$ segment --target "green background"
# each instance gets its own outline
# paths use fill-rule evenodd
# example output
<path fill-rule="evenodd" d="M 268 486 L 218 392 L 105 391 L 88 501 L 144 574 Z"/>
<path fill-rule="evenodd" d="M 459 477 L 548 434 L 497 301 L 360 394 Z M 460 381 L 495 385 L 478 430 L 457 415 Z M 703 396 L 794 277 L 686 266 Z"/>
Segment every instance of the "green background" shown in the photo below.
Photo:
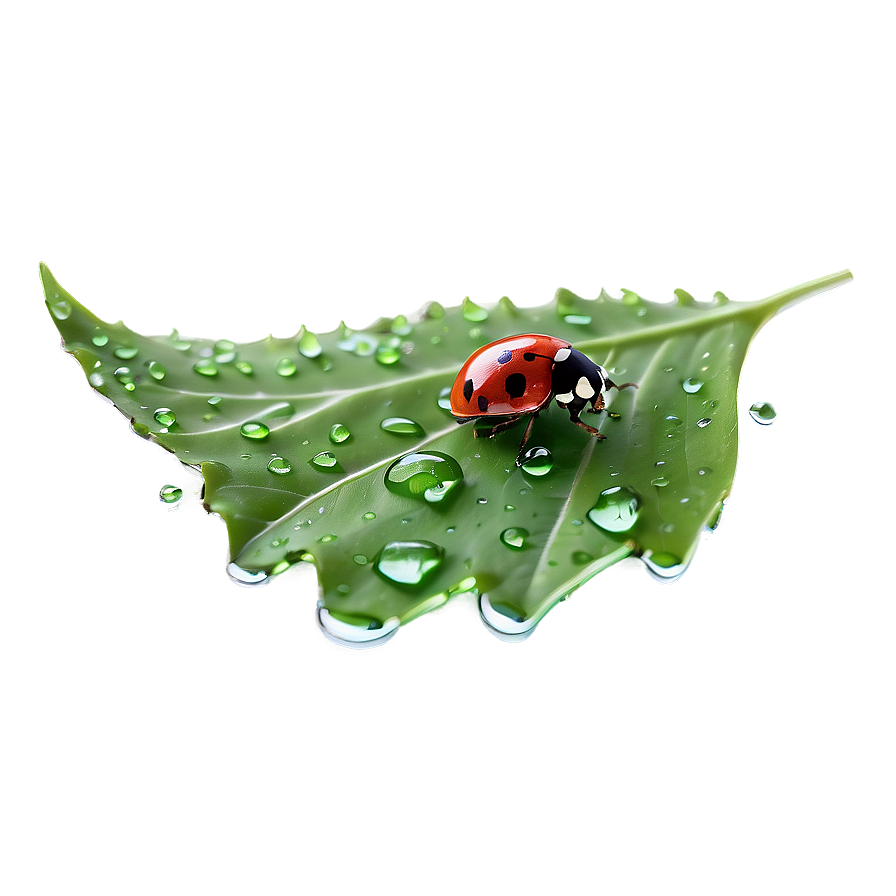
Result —
<path fill-rule="evenodd" d="M 3 894 L 580 893 L 889 893 L 893 892 L 894 6 L 890 3 L 4 3 L 2 9 Z M 224 575 L 225 528 L 190 500 L 174 515 L 158 506 L 161 485 L 196 486 L 170 459 L 135 440 L 117 414 L 92 399 L 77 365 L 57 353 L 36 276 L 42 258 L 71 292 L 107 319 L 125 318 L 135 330 L 252 339 L 410 310 L 424 299 L 543 302 L 559 284 L 586 294 L 628 287 L 662 300 L 676 287 L 753 299 L 848 265 L 856 284 L 786 314 L 763 330 L 746 364 L 741 401 L 772 400 L 781 418 L 766 431 L 743 419 L 741 460 L 727 516 L 678 586 L 657 586 L 634 559 L 601 575 L 517 646 L 490 638 L 471 603 L 455 603 L 416 622 L 380 651 L 345 652 L 316 631 L 312 580 L 291 574 L 258 591 L 241 591 Z"/>

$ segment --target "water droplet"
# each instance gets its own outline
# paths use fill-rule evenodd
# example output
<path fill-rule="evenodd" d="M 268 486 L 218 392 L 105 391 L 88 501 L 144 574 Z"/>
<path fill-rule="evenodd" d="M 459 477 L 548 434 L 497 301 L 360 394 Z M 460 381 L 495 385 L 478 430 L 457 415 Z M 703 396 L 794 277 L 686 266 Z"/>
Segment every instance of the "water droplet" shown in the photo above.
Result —
<path fill-rule="evenodd" d="M 328 639 L 341 646 L 358 649 L 380 646 L 393 637 L 400 624 L 398 617 L 391 617 L 383 622 L 371 618 L 339 614 L 339 619 L 319 602 L 317 613 L 317 620 L 322 632 Z"/>
<path fill-rule="evenodd" d="M 116 358 L 123 360 L 132 360 L 138 353 L 138 349 L 134 347 L 122 346 L 115 349 L 113 353 Z"/>
<path fill-rule="evenodd" d="M 222 400 L 220 396 L 212 396 L 207 399 L 207 403 L 212 406 L 217 406 Z"/>
<path fill-rule="evenodd" d="M 670 582 L 676 580 L 684 573 L 686 566 L 676 554 L 664 551 L 650 553 L 641 558 L 651 575 L 658 580 Z"/>
<path fill-rule="evenodd" d="M 401 352 L 398 347 L 384 344 L 377 347 L 375 354 L 376 361 L 385 366 L 391 366 L 401 359 Z"/>
<path fill-rule="evenodd" d="M 622 304 L 630 306 L 638 305 L 644 300 L 636 293 L 627 289 L 622 289 Z"/>
<path fill-rule="evenodd" d="M 488 318 L 488 314 L 487 310 L 472 302 L 469 297 L 465 297 L 462 304 L 462 314 L 465 319 L 472 322 L 480 322 L 484 321 Z"/>
<path fill-rule="evenodd" d="M 697 427 L 704 428 L 709 425 L 712 421 L 712 419 L 707 417 L 708 418 L 703 418 L 697 421 Z"/>
<path fill-rule="evenodd" d="M 424 451 L 407 454 L 395 461 L 385 472 L 385 486 L 394 493 L 433 503 L 440 503 L 463 479 L 463 472 L 457 461 L 449 455 L 435 451 Z"/>
<path fill-rule="evenodd" d="M 522 614 L 510 607 L 500 603 L 493 606 L 487 594 L 481 594 L 479 600 L 479 607 L 480 617 L 483 623 L 490 632 L 501 640 L 508 642 L 517 642 L 522 641 L 529 637 L 536 626 L 538 622 L 525 618 Z"/>
<path fill-rule="evenodd" d="M 394 318 L 390 328 L 392 333 L 399 335 L 406 335 L 412 333 L 412 327 L 409 325 L 407 317 L 404 315 L 400 314 Z"/>
<path fill-rule="evenodd" d="M 376 569 L 384 577 L 391 581 L 399 584 L 418 585 L 438 568 L 442 561 L 444 554 L 443 549 L 434 543 L 426 541 L 407 541 L 405 542 L 390 542 L 382 550 L 376 562 Z"/>
<path fill-rule="evenodd" d="M 292 468 L 290 462 L 282 457 L 276 456 L 271 459 L 267 465 L 267 469 L 272 473 L 278 475 L 285 475 L 291 472 Z"/>
<path fill-rule="evenodd" d="M 582 551 L 574 551 L 571 556 L 572 562 L 576 565 L 583 566 L 592 563 L 594 559 L 593 556 L 586 552 Z"/>
<path fill-rule="evenodd" d="M 337 536 L 334 534 L 326 534 L 317 540 L 321 543 L 329 543 L 333 542 L 337 540 Z"/>
<path fill-rule="evenodd" d="M 254 373 L 254 367 L 250 362 L 241 360 L 236 362 L 234 366 L 238 371 L 244 375 L 249 376 Z"/>
<path fill-rule="evenodd" d="M 345 425 L 341 423 L 336 423 L 330 429 L 328 435 L 329 440 L 334 444 L 338 444 L 346 441 L 351 435 L 351 433 Z"/>
<path fill-rule="evenodd" d="M 674 415 L 666 415 L 665 420 L 673 426 L 676 427 L 680 426 L 682 424 L 682 420 L 678 416 Z"/>
<path fill-rule="evenodd" d="M 232 352 L 236 347 L 233 341 L 225 339 L 218 339 L 214 345 L 214 354 L 222 354 Z"/>
<path fill-rule="evenodd" d="M 159 408 L 153 414 L 155 421 L 165 427 L 169 427 L 176 422 L 176 415 L 170 408 Z"/>
<path fill-rule="evenodd" d="M 484 505 L 488 503 L 488 499 L 484 497 L 481 497 L 477 498 L 477 504 L 482 505 Z"/>
<path fill-rule="evenodd" d="M 177 502 L 182 498 L 183 492 L 181 488 L 173 485 L 164 485 L 159 492 L 159 497 L 162 502 L 168 504 L 172 504 Z"/>
<path fill-rule="evenodd" d="M 773 423 L 776 418 L 776 412 L 773 406 L 766 402 L 756 402 L 749 409 L 750 416 L 759 424 L 766 425 Z"/>
<path fill-rule="evenodd" d="M 367 556 L 363 554 L 357 554 L 353 556 L 353 560 L 356 564 L 361 566 L 366 565 L 369 561 Z"/>
<path fill-rule="evenodd" d="M 500 538 L 503 544 L 514 550 L 522 550 L 526 545 L 526 540 L 530 534 L 526 529 L 517 527 L 506 528 L 501 534 Z"/>
<path fill-rule="evenodd" d="M 636 523 L 639 515 L 640 499 L 634 491 L 626 487 L 619 486 L 607 489 L 601 492 L 595 505 L 587 514 L 590 521 L 599 528 L 608 532 L 628 532 Z"/>
<path fill-rule="evenodd" d="M 269 579 L 268 574 L 265 570 L 248 570 L 238 566 L 236 563 L 232 562 L 227 566 L 227 572 L 230 578 L 235 582 L 242 585 L 258 585 L 266 583 Z"/>
<path fill-rule="evenodd" d="M 372 520 L 376 518 L 376 514 L 374 512 L 370 511 L 363 514 L 362 519 L 367 520 Z"/>
<path fill-rule="evenodd" d="M 700 391 L 704 384 L 703 381 L 693 378 L 688 378 L 682 382 L 682 387 L 687 394 L 694 394 Z"/>
<path fill-rule="evenodd" d="M 452 389 L 450 386 L 440 390 L 437 401 L 439 407 L 450 412 L 451 407 L 450 400 L 450 396 Z"/>
<path fill-rule="evenodd" d="M 188 351 L 192 346 L 190 342 L 185 340 L 180 339 L 178 331 L 174 328 L 168 338 L 170 343 L 177 351 Z"/>
<path fill-rule="evenodd" d="M 256 421 L 248 421 L 241 426 L 240 433 L 245 437 L 258 440 L 267 438 L 270 433 L 269 427 L 264 423 Z"/>
<path fill-rule="evenodd" d="M 282 377 L 290 377 L 296 374 L 297 368 L 293 360 L 289 358 L 282 358 L 275 364 L 275 372 Z"/>
<path fill-rule="evenodd" d="M 515 511 L 516 509 L 514 505 L 510 504 L 506 504 L 504 508 L 505 512 Z"/>
<path fill-rule="evenodd" d="M 108 342 L 108 335 L 106 334 L 98 328 L 97 328 L 92 338 L 92 342 L 95 346 L 100 347 L 105 346 Z"/>
<path fill-rule="evenodd" d="M 590 324 L 592 320 L 591 316 L 578 314 L 568 314 L 563 317 L 565 322 L 569 324 L 582 326 Z"/>
<path fill-rule="evenodd" d="M 319 469 L 334 472 L 340 472 L 341 468 L 335 455 L 331 452 L 325 451 L 314 456 L 309 462 L 313 466 Z"/>
<path fill-rule="evenodd" d="M 145 364 L 149 373 L 155 381 L 162 381 L 165 377 L 167 372 L 164 366 L 157 361 L 150 360 Z"/>
<path fill-rule="evenodd" d="M 425 310 L 426 317 L 432 319 L 440 319 L 444 318 L 445 312 L 444 308 L 438 301 L 433 301 L 428 304 Z"/>
<path fill-rule="evenodd" d="M 52 314 L 57 320 L 64 321 L 72 314 L 72 307 L 70 303 L 63 299 L 59 298 L 57 293 L 55 300 L 47 304 Z"/>
<path fill-rule="evenodd" d="M 299 335 L 298 344 L 298 348 L 301 354 L 305 357 L 311 359 L 315 358 L 321 354 L 322 348 L 316 335 L 302 326 Z"/>
<path fill-rule="evenodd" d="M 113 375 L 124 387 L 128 391 L 135 391 L 135 379 L 130 369 L 126 367 L 120 367 L 115 370 Z"/>
<path fill-rule="evenodd" d="M 212 377 L 218 375 L 218 370 L 215 364 L 206 359 L 198 361 L 192 366 L 195 372 L 204 376 Z"/>
<path fill-rule="evenodd" d="M 543 476 L 550 472 L 553 466 L 553 460 L 551 452 L 547 448 L 541 447 L 533 447 L 526 451 L 519 464 L 524 471 L 533 476 Z"/>
<path fill-rule="evenodd" d="M 711 468 L 708 467 L 698 468 L 698 475 L 703 476 L 709 474 L 713 472 Z"/>
<path fill-rule="evenodd" d="M 670 481 L 666 478 L 661 476 L 651 480 L 650 484 L 656 487 L 664 487 L 668 485 Z"/>
<path fill-rule="evenodd" d="M 383 431 L 401 435 L 420 436 L 424 435 L 424 430 L 420 424 L 406 417 L 388 417 L 381 422 L 380 426 Z"/>

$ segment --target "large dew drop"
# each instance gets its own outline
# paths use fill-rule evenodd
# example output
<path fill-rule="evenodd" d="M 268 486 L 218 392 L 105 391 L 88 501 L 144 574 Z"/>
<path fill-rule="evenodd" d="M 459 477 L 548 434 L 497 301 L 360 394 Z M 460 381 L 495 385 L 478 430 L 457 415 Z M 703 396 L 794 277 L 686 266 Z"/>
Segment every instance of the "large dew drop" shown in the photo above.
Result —
<path fill-rule="evenodd" d="M 399 628 L 400 623 L 398 617 L 392 617 L 381 623 L 377 620 L 352 617 L 352 621 L 347 621 L 348 617 L 341 619 L 336 618 L 326 607 L 318 603 L 317 620 L 322 632 L 327 638 L 340 646 L 357 649 L 361 649 L 379 646 L 391 639 Z"/>
<path fill-rule="evenodd" d="M 751 418 L 761 425 L 768 425 L 773 423 L 776 418 L 776 412 L 773 406 L 766 402 L 756 402 L 750 407 L 749 411 Z"/>
<path fill-rule="evenodd" d="M 400 435 L 408 435 L 418 437 L 424 435 L 423 427 L 418 423 L 406 417 L 388 417 L 381 422 L 380 427 L 383 431 Z"/>
<path fill-rule="evenodd" d="M 634 491 L 626 487 L 613 487 L 601 492 L 595 505 L 587 514 L 590 521 L 599 528 L 607 532 L 615 533 L 628 532 L 636 523 L 639 515 L 640 499 Z"/>
<path fill-rule="evenodd" d="M 518 527 L 511 527 L 501 532 L 500 539 L 503 544 L 513 550 L 523 550 L 526 545 L 526 540 L 530 534 L 526 529 Z"/>
<path fill-rule="evenodd" d="M 677 580 L 685 571 L 687 567 L 678 556 L 670 552 L 663 551 L 645 554 L 641 559 L 652 576 L 659 581 L 670 582 Z"/>
<path fill-rule="evenodd" d="M 445 551 L 439 546 L 429 541 L 397 541 L 388 543 L 382 550 L 376 562 L 376 569 L 384 577 L 392 582 L 405 585 L 419 585 L 441 565 Z"/>
<path fill-rule="evenodd" d="M 249 421 L 241 425 L 240 432 L 244 437 L 256 440 L 261 440 L 266 438 L 270 433 L 269 427 L 264 423 L 256 421 Z"/>
<path fill-rule="evenodd" d="M 553 466 L 553 458 L 551 453 L 547 448 L 541 447 L 533 447 L 526 451 L 519 463 L 522 469 L 527 473 L 534 476 L 544 476 L 552 470 Z"/>
<path fill-rule="evenodd" d="M 449 455 L 436 451 L 410 453 L 396 460 L 385 472 L 385 485 L 393 493 L 432 503 L 440 503 L 463 479 L 463 472 L 458 462 Z"/>
<path fill-rule="evenodd" d="M 509 615 L 509 607 L 507 613 L 501 611 L 493 606 L 487 594 L 482 594 L 479 599 L 479 611 L 482 622 L 493 635 L 505 642 L 519 642 L 528 638 L 535 629 L 537 622 L 516 616 Z"/>

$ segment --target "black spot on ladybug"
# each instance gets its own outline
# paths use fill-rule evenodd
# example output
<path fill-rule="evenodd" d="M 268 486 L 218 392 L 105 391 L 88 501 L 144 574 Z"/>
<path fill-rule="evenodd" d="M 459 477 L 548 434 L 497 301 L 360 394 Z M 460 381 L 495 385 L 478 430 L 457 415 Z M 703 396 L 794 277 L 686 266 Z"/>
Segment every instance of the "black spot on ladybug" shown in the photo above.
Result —
<path fill-rule="evenodd" d="M 522 396 L 525 391 L 527 383 L 526 378 L 522 373 L 516 372 L 508 376 L 505 381 L 505 390 L 511 398 L 517 398 Z"/>
<path fill-rule="evenodd" d="M 523 356 L 524 360 L 528 362 L 530 362 L 534 360 L 536 356 L 534 353 L 529 352 L 525 352 Z"/>
<path fill-rule="evenodd" d="M 463 389 L 463 394 L 468 404 L 471 400 L 474 389 L 473 379 L 467 379 L 464 384 Z"/>
<path fill-rule="evenodd" d="M 483 394 L 478 397 L 478 405 L 481 412 L 486 412 L 488 407 L 488 400 Z"/>
<path fill-rule="evenodd" d="M 497 359 L 498 364 L 505 364 L 509 362 L 512 358 L 512 352 L 506 349 Z"/>

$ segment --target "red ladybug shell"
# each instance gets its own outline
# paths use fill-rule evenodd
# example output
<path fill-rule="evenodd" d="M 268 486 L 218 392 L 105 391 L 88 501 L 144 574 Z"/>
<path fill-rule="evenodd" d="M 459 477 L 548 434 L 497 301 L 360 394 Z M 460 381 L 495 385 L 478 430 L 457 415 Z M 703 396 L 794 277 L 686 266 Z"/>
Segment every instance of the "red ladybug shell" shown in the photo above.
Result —
<path fill-rule="evenodd" d="M 550 336 L 535 334 L 526 334 L 504 338 L 484 346 L 473 353 L 463 365 L 453 385 L 450 398 L 452 415 L 459 418 L 472 418 L 490 415 L 511 415 L 535 411 L 549 400 L 555 355 L 561 349 L 571 347 L 569 342 Z"/>

